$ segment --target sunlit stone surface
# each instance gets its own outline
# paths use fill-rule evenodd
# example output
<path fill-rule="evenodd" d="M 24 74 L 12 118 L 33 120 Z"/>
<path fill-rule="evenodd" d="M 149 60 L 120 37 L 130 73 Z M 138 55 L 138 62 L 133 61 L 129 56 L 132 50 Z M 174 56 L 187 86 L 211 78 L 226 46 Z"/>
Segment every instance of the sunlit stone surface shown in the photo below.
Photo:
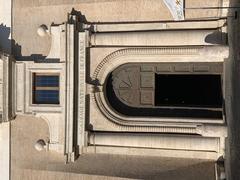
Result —
<path fill-rule="evenodd" d="M 233 118 L 237 119 L 237 109 L 233 101 L 232 88 L 232 74 L 238 71 L 230 69 L 234 67 L 232 44 L 234 37 L 229 22 L 238 21 L 238 15 L 231 12 L 226 8 L 231 3 L 227 0 L 202 1 L 198 0 L 184 0 L 184 21 L 175 21 L 163 1 L 153 0 L 124 0 L 120 1 L 104 0 L 54 0 L 50 1 L 14 0 L 6 2 L 0 0 L 0 153 L 0 169 L 1 179 L 62 179 L 157 179 L 212 180 L 223 175 L 230 179 L 233 164 L 231 159 L 238 156 L 235 151 L 229 152 L 228 142 L 233 147 L 238 142 L 229 127 L 235 128 Z M 228 13 L 233 19 L 227 18 Z"/>

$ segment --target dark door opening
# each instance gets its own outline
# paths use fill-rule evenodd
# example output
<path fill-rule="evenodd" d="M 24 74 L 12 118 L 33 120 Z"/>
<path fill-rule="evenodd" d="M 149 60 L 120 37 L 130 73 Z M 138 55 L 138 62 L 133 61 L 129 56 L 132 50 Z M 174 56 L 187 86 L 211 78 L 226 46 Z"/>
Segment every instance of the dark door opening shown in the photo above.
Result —
<path fill-rule="evenodd" d="M 193 69 L 188 72 L 181 73 L 176 71 L 166 72 L 166 70 L 161 71 L 161 68 L 166 66 L 173 70 L 179 65 L 175 63 L 163 64 L 135 63 L 137 64 L 128 64 L 122 65 L 115 69 L 108 77 L 104 91 L 105 91 L 106 99 L 114 111 L 125 116 L 146 117 L 160 117 L 187 118 L 213 119 L 218 120 L 223 118 L 223 106 L 222 83 L 222 77 L 221 75 L 222 67 L 215 64 L 204 64 L 204 66 L 208 66 L 209 72 L 195 72 Z M 193 67 L 191 63 L 190 64 L 186 63 L 185 65 L 189 67 Z M 203 64 L 194 64 L 194 68 L 199 66 Z"/>
<path fill-rule="evenodd" d="M 181 74 L 155 74 L 155 106 L 164 106 L 187 107 L 197 107 L 222 108 L 222 94 L 221 75 L 197 75 L 189 74 L 185 75 Z"/>

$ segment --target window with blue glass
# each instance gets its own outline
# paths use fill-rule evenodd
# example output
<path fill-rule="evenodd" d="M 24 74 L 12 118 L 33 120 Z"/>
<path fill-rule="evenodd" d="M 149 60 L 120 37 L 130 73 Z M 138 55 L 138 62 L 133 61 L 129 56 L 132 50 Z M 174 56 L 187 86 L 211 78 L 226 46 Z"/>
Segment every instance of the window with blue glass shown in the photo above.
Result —
<path fill-rule="evenodd" d="M 34 73 L 33 76 L 33 104 L 59 104 L 59 75 L 57 74 L 46 74 Z"/>

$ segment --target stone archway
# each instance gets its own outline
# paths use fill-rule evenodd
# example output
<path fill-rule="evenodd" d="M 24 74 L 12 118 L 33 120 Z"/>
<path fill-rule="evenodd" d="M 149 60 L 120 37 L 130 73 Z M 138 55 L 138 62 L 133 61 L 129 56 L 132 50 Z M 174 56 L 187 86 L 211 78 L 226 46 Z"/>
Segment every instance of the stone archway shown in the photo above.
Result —
<path fill-rule="evenodd" d="M 214 123 L 217 121 L 206 120 L 198 120 L 179 118 L 164 118 L 148 117 L 148 121 L 146 123 L 146 117 L 129 117 L 123 116 L 115 112 L 109 105 L 106 99 L 104 92 L 104 85 L 109 74 L 115 69 L 119 66 L 126 63 L 137 63 L 141 62 L 148 63 L 175 62 L 202 62 L 206 63 L 211 62 L 218 62 L 223 63 L 225 58 L 227 57 L 227 48 L 220 46 L 205 47 L 199 46 L 201 47 L 188 47 L 160 48 L 135 48 L 123 49 L 116 51 L 112 53 L 102 60 L 102 61 L 97 67 L 93 75 L 93 79 L 99 82 L 100 86 L 99 87 L 100 91 L 92 94 L 95 102 L 101 113 L 105 115 L 109 120 L 117 124 L 125 126 L 149 126 L 158 127 L 162 123 L 174 123 L 174 125 L 178 124 L 187 123 L 199 124 L 200 123 Z M 217 122 L 218 123 L 223 121 L 221 120 Z"/>

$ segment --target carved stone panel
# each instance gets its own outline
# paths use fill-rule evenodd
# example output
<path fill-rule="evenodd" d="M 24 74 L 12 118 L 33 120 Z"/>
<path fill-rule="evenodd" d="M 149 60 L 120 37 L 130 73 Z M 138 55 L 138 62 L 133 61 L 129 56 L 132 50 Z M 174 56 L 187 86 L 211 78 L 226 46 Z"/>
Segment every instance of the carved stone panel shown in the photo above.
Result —
<path fill-rule="evenodd" d="M 141 79 L 141 88 L 153 88 L 154 86 L 154 73 L 152 72 L 148 73 L 141 73 L 140 77 Z"/>
<path fill-rule="evenodd" d="M 150 90 L 142 90 L 141 93 L 140 97 L 141 99 L 141 105 L 154 105 L 154 91 Z"/>

